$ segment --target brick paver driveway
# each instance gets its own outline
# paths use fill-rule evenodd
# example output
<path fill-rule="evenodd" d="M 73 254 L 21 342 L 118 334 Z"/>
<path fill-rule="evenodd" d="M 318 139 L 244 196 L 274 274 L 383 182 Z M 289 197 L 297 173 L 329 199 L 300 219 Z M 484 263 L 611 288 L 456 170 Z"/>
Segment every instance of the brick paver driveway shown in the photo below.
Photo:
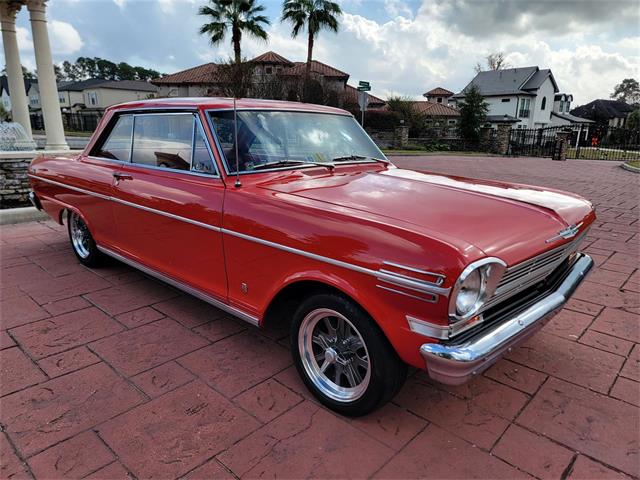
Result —
<path fill-rule="evenodd" d="M 291 366 L 283 330 L 261 332 L 233 320 L 202 303 L 116 263 L 91 272 L 74 260 L 63 228 L 49 222 L 2 227 L 1 380 L 0 405 L 2 477 L 71 478 L 145 478 L 320 477 L 543 478 L 620 478 L 638 473 L 640 304 L 638 176 L 610 163 L 529 159 L 427 157 L 396 159 L 399 165 L 411 168 L 532 183 L 575 191 L 595 201 L 599 216 L 585 247 L 599 265 L 565 310 L 529 342 L 465 387 L 449 388 L 431 384 L 422 372 L 414 372 L 392 404 L 363 419 L 351 420 L 334 415 L 309 399 Z"/>

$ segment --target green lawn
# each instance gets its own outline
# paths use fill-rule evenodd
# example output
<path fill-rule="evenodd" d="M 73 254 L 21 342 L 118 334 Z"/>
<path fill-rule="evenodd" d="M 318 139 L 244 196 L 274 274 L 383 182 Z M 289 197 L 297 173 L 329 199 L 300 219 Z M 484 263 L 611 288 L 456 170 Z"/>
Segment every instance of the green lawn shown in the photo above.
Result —
<path fill-rule="evenodd" d="M 636 168 L 640 168 L 640 160 L 633 160 L 631 161 L 627 161 L 626 163 L 631 166 Z"/>
<path fill-rule="evenodd" d="M 583 147 L 580 150 L 579 159 L 598 160 L 613 160 L 617 161 L 634 160 L 640 160 L 640 151 L 628 151 L 612 148 L 601 147 L 601 148 Z M 577 158 L 575 148 L 571 148 L 567 150 L 567 158 L 574 159 L 572 158 Z"/>

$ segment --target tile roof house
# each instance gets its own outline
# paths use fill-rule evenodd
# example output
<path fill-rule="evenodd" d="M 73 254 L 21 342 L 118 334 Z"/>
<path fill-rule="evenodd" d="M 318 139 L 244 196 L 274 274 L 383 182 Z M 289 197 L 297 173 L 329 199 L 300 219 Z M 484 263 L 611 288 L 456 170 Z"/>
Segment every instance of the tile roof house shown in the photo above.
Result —
<path fill-rule="evenodd" d="M 597 99 L 585 105 L 583 105 L 571 110 L 571 115 L 582 117 L 598 123 L 603 123 L 612 127 L 623 127 L 629 114 L 636 108 L 622 101 L 602 99 Z"/>
<path fill-rule="evenodd" d="M 216 72 L 220 65 L 213 63 L 208 63 L 156 79 L 151 82 L 159 88 L 159 96 L 166 97 L 184 97 L 209 96 L 217 94 L 216 82 Z M 250 60 L 255 65 L 252 82 L 256 85 L 268 82 L 276 78 L 281 80 L 285 85 L 285 89 L 294 82 L 304 77 L 306 70 L 306 62 L 294 62 L 273 51 L 268 51 Z M 353 94 L 347 90 L 347 82 L 350 75 L 332 66 L 313 60 L 311 66 L 311 77 L 321 82 L 326 92 L 329 88 L 344 96 Z"/>
<path fill-rule="evenodd" d="M 448 90 L 441 87 L 437 87 L 433 89 L 423 94 L 423 95 L 428 101 L 436 103 L 448 105 L 452 105 L 456 102 L 452 99 L 454 92 Z"/>
<path fill-rule="evenodd" d="M 455 108 L 442 103 L 438 103 L 430 101 L 416 101 L 414 104 L 415 109 L 427 117 L 427 123 L 431 126 L 435 127 L 454 126 L 458 124 L 460 115 L 459 111 Z"/>
<path fill-rule="evenodd" d="M 558 112 L 563 118 L 552 114 L 559 105 L 555 98 L 559 93 L 559 89 L 551 70 L 532 66 L 479 72 L 469 84 L 460 92 L 454 95 L 453 99 L 459 104 L 464 101 L 466 91 L 472 86 L 476 86 L 484 97 L 489 107 L 487 119 L 492 126 L 505 122 L 515 124 L 516 128 L 542 128 L 574 121 L 564 114 L 568 112 Z M 577 123 L 583 119 L 576 119 Z"/>

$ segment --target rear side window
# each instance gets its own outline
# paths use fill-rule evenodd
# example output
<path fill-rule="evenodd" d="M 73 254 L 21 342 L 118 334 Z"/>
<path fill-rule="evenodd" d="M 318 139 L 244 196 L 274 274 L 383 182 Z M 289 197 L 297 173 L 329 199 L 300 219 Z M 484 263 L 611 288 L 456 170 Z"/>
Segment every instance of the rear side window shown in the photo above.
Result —
<path fill-rule="evenodd" d="M 133 138 L 133 146 L 131 162 L 141 164 L 178 170 L 190 170 L 192 153 L 193 137 L 195 118 L 193 114 L 169 114 L 135 115 Z"/>
<path fill-rule="evenodd" d="M 114 127 L 106 140 L 102 145 L 102 147 L 97 149 L 93 154 L 95 156 L 116 160 L 124 161 L 128 162 L 130 159 L 132 134 L 133 118 L 132 114 L 119 117 Z"/>

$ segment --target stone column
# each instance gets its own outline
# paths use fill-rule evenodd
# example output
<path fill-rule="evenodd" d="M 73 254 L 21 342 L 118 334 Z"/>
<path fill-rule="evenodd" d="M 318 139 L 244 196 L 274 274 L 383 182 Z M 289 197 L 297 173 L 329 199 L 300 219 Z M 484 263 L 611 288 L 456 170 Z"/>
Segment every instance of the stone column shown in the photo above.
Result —
<path fill-rule="evenodd" d="M 16 16 L 21 7 L 19 2 L 0 2 L 0 19 L 4 49 L 9 90 L 11 102 L 11 110 L 13 121 L 22 125 L 28 136 L 31 140 L 32 134 L 28 106 L 17 41 L 15 24 Z"/>
<path fill-rule="evenodd" d="M 400 126 L 395 128 L 394 133 L 394 147 L 399 149 L 403 148 L 407 146 L 409 142 L 409 127 L 405 125 Z"/>
<path fill-rule="evenodd" d="M 509 144 L 511 129 L 511 125 L 509 124 L 500 123 L 497 127 L 496 143 L 497 145 L 497 153 L 503 155 L 507 155 L 509 148 Z"/>
<path fill-rule="evenodd" d="M 46 135 L 46 149 L 57 150 L 64 150 L 69 149 L 65 139 L 58 94 L 46 21 L 46 0 L 28 0 L 27 5 L 29 9 L 37 68 L 38 81 L 42 111 L 44 119 Z"/>

